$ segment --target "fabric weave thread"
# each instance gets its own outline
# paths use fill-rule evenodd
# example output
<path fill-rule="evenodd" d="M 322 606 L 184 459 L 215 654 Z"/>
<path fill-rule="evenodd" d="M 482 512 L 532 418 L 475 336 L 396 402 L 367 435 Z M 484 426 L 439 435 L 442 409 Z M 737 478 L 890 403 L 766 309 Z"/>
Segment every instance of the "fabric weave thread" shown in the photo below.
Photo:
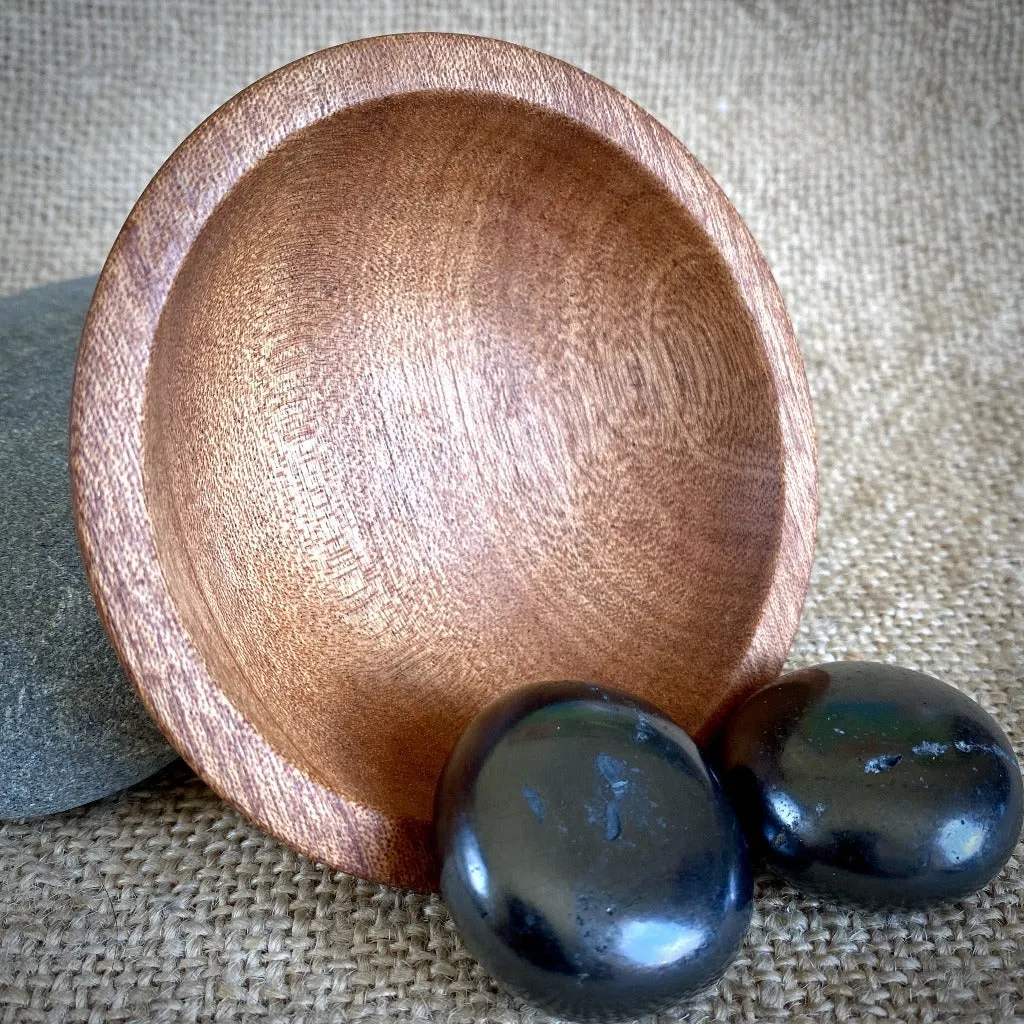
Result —
<path fill-rule="evenodd" d="M 256 77 L 306 52 L 350 38 L 414 28 L 460 30 L 512 39 L 563 57 L 616 85 L 669 126 L 720 181 L 758 238 L 787 298 L 806 361 L 819 426 L 822 512 L 815 575 L 790 665 L 840 658 L 890 660 L 937 675 L 977 696 L 1024 754 L 1024 682 L 1021 615 L 1024 574 L 1024 174 L 1024 13 L 1017 2 L 721 2 L 389 0 L 373 5 L 310 3 L 9 0 L 0 10 L 0 293 L 96 271 L 133 201 L 171 149 L 205 114 Z M 0 824 L 0 1022 L 14 1022 L 420 1020 L 517 1024 L 546 1018 L 497 989 L 462 946 L 438 900 L 364 884 L 325 870 L 266 837 L 178 767 L 144 788 L 42 821 Z M 769 881 L 760 887 L 754 926 L 738 960 L 716 987 L 661 1017 L 662 1021 L 893 1021 L 989 1024 L 1024 1020 L 1024 846 L 987 891 L 949 906 L 915 913 L 871 913 L 833 907 Z"/>

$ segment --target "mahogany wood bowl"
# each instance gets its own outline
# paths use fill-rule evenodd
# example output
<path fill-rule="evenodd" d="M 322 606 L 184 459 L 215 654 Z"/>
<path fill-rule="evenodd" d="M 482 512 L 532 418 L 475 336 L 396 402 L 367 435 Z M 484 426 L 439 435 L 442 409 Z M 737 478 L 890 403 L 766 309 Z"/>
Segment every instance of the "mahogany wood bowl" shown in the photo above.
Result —
<path fill-rule="evenodd" d="M 650 699 L 700 739 L 728 707 L 779 671 L 794 634 L 810 571 L 817 505 L 813 423 L 801 360 L 780 294 L 749 232 L 710 176 L 663 126 L 607 85 L 553 58 L 499 41 L 420 33 L 364 40 L 310 55 L 253 84 L 213 114 L 174 152 L 137 203 L 104 266 L 83 334 L 71 413 L 72 475 L 80 540 L 97 603 L 126 670 L 159 724 L 202 778 L 263 828 L 320 861 L 363 877 L 421 890 L 437 882 L 430 837 L 434 782 L 461 728 L 491 698 L 530 680 L 573 678 L 614 685 Z"/>

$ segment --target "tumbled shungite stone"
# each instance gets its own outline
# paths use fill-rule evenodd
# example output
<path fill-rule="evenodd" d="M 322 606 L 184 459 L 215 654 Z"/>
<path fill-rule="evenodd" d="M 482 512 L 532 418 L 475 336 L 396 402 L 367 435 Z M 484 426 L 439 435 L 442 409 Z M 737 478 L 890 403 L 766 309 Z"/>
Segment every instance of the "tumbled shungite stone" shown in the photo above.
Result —
<path fill-rule="evenodd" d="M 554 1013 L 576 1019 L 607 1020 L 634 1016 L 670 1004 L 716 978 L 734 957 L 751 915 L 751 883 L 742 833 L 718 783 L 688 736 L 650 705 L 620 693 L 581 683 L 546 683 L 526 687 L 488 707 L 468 727 L 451 756 L 439 785 L 435 821 L 444 897 L 467 946 L 498 980 Z"/>
<path fill-rule="evenodd" d="M 719 746 L 720 773 L 752 844 L 773 871 L 800 887 L 837 899 L 894 907 L 919 905 L 963 896 L 987 884 L 1006 862 L 1020 834 L 1024 802 L 1020 769 L 1008 739 L 991 716 L 966 695 L 928 675 L 886 664 L 839 662 L 798 671 L 755 693 L 727 721 Z"/>

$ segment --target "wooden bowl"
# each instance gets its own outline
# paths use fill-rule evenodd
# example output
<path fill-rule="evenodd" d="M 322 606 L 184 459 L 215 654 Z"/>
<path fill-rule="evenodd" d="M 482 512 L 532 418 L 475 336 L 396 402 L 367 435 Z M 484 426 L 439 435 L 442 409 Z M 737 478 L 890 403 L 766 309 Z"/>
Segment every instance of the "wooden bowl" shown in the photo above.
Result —
<path fill-rule="evenodd" d="M 460 730 L 483 705 L 513 686 L 542 679 L 582 678 L 627 689 L 651 700 L 700 738 L 738 698 L 777 675 L 791 643 L 809 576 L 816 519 L 816 470 L 809 394 L 790 322 L 767 266 L 739 217 L 705 171 L 665 128 L 610 87 L 553 58 L 491 39 L 421 34 L 370 39 L 313 54 L 252 85 L 203 122 L 159 171 L 120 232 L 98 284 L 80 346 L 71 425 L 73 488 L 82 549 L 99 608 L 127 671 L 160 726 L 208 784 L 263 828 L 320 861 L 363 877 L 419 889 L 436 883 L 429 833 L 434 782 Z"/>

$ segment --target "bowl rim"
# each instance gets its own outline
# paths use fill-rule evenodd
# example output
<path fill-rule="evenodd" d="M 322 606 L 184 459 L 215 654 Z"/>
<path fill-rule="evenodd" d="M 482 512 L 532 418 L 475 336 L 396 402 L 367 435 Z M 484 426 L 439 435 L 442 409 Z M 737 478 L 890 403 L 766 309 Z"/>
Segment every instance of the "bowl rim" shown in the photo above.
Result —
<path fill-rule="evenodd" d="M 86 571 L 99 612 L 127 675 L 150 713 L 183 757 L 214 790 L 264 830 L 318 861 L 359 877 L 426 891 L 437 886 L 430 822 L 393 821 L 385 813 L 342 796 L 315 781 L 275 750 L 217 686 L 179 616 L 161 568 L 144 494 L 143 421 L 149 357 L 160 315 L 178 271 L 205 222 L 239 179 L 293 133 L 348 108 L 383 97 L 426 91 L 487 93 L 544 107 L 597 132 L 657 176 L 696 219 L 723 258 L 759 333 L 777 398 L 782 447 L 783 509 L 770 586 L 739 673 L 750 690 L 778 675 L 792 642 L 810 578 L 818 512 L 815 428 L 802 360 L 781 294 L 757 245 L 723 192 L 685 147 L 653 117 L 610 86 L 572 65 L 519 45 L 482 37 L 441 33 L 413 33 L 366 38 L 312 53 L 254 82 L 216 110 L 185 139 L 158 171 L 128 216 L 104 265 L 86 318 L 74 377 L 70 426 L 70 468 L 74 514 Z"/>

